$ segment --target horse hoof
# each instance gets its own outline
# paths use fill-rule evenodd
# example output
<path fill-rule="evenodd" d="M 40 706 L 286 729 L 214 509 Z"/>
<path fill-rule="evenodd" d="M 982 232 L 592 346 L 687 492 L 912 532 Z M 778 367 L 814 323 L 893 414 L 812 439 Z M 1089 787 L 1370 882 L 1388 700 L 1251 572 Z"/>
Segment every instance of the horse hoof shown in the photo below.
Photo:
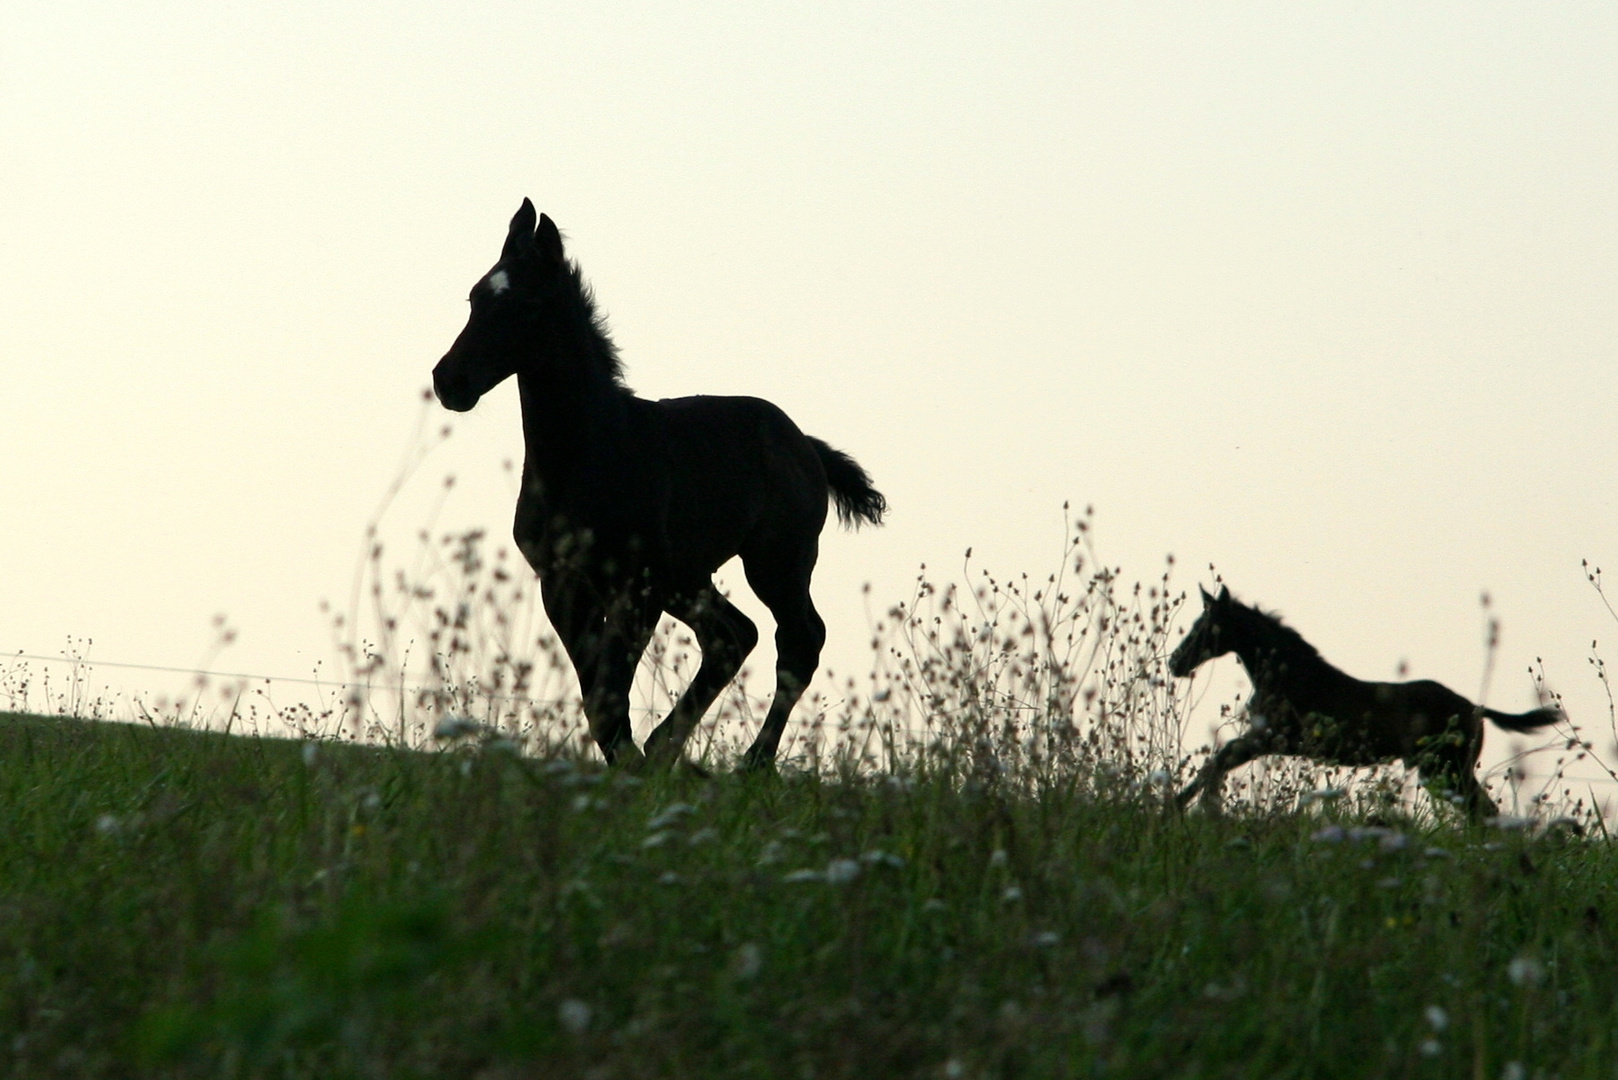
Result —
<path fill-rule="evenodd" d="M 768 774 L 772 775 L 776 773 L 776 765 L 773 757 L 755 753 L 749 750 L 743 757 L 737 771 L 741 773 L 752 774 Z"/>

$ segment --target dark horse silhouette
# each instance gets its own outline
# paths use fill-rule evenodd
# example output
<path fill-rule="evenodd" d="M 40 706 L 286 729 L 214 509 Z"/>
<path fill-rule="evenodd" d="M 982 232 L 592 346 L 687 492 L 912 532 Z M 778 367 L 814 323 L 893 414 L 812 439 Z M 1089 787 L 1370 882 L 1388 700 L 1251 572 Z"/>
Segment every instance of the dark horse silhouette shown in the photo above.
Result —
<path fill-rule="evenodd" d="M 663 611 L 689 625 L 701 649 L 701 664 L 677 704 L 646 741 L 646 756 L 665 763 L 677 760 L 694 727 L 758 641 L 755 624 L 717 592 L 711 576 L 727 559 L 740 555 L 747 580 L 777 620 L 777 685 L 771 708 L 743 763 L 752 767 L 771 766 L 790 712 L 816 669 L 826 632 L 808 591 L 830 496 L 844 524 L 880 523 L 887 504 L 852 457 L 802 433 L 778 407 L 756 398 L 700 396 L 654 401 L 639 399 L 623 383 L 620 361 L 578 266 L 566 258 L 558 229 L 526 199 L 511 221 L 499 262 L 471 288 L 469 322 L 433 372 L 435 395 L 449 410 L 468 411 L 499 381 L 517 375 L 526 451 L 514 529 L 516 543 L 539 578 L 544 607 L 577 672 L 591 733 L 610 764 L 633 764 L 643 759 L 630 733 L 629 694 L 637 664 Z"/>
<path fill-rule="evenodd" d="M 1217 598 L 1202 590 L 1203 612 L 1169 660 L 1171 674 L 1184 678 L 1209 659 L 1235 651 L 1255 689 L 1247 707 L 1251 729 L 1220 748 L 1176 799 L 1182 807 L 1200 793 L 1216 803 L 1225 773 L 1268 753 L 1300 755 L 1329 765 L 1368 766 L 1399 760 L 1416 770 L 1431 791 L 1440 783 L 1459 794 L 1474 817 L 1497 814 L 1497 809 L 1474 775 L 1482 745 L 1483 717 L 1511 732 L 1530 732 L 1557 722 L 1561 715 L 1550 707 L 1512 715 L 1478 706 L 1434 680 L 1387 683 L 1358 681 L 1325 661 L 1296 631 L 1284 625 L 1277 616 L 1240 603 L 1223 586 Z"/>

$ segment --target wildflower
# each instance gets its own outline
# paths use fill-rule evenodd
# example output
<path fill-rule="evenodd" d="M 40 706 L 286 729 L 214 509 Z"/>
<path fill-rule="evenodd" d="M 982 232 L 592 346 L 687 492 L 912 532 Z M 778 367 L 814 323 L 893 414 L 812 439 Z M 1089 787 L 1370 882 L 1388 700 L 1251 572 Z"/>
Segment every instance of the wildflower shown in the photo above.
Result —
<path fill-rule="evenodd" d="M 102 814 L 96 820 L 94 826 L 97 833 L 104 835 L 114 835 L 121 829 L 121 823 L 117 817 L 111 814 Z"/>
<path fill-rule="evenodd" d="M 762 952 L 759 946 L 753 943 L 744 943 L 736 948 L 731 954 L 728 965 L 728 971 L 731 977 L 738 981 L 750 980 L 758 974 L 762 966 Z"/>
<path fill-rule="evenodd" d="M 1423 1056 L 1431 1058 L 1439 1056 L 1442 1052 L 1442 1044 L 1435 1038 L 1429 1038 L 1422 1041 L 1418 1046 L 1418 1050 Z"/>
<path fill-rule="evenodd" d="M 1403 833 L 1395 831 L 1382 836 L 1379 840 L 1379 848 L 1384 851 L 1395 851 L 1402 850 L 1408 846 L 1409 842 L 1408 837 Z"/>
<path fill-rule="evenodd" d="M 718 836 L 718 831 L 711 827 L 705 827 L 694 832 L 686 839 L 689 846 L 695 846 L 714 841 Z"/>
<path fill-rule="evenodd" d="M 1158 787 L 1166 787 L 1171 783 L 1172 777 L 1168 771 L 1162 768 L 1158 768 L 1151 771 L 1148 775 L 1147 780 L 1150 785 Z"/>
<path fill-rule="evenodd" d="M 1030 937 L 1030 943 L 1037 948 L 1049 948 L 1057 945 L 1061 942 L 1060 934 L 1049 930 L 1036 933 Z"/>
<path fill-rule="evenodd" d="M 676 885 L 680 884 L 681 880 L 680 876 L 675 872 L 671 870 L 664 873 L 658 879 L 660 884 L 668 886 Z"/>
<path fill-rule="evenodd" d="M 1424 1012 L 1424 1016 L 1435 1033 L 1440 1033 L 1447 1029 L 1449 1018 L 1447 1011 L 1441 1006 L 1435 1004 L 1427 1006 Z"/>
<path fill-rule="evenodd" d="M 882 864 L 901 869 L 905 863 L 902 857 L 879 850 L 873 849 L 861 854 L 859 861 L 873 865 Z"/>
<path fill-rule="evenodd" d="M 1533 987 L 1541 982 L 1545 973 L 1543 964 L 1534 957 L 1525 954 L 1512 958 L 1507 968 L 1507 976 L 1512 984 L 1519 987 Z"/>
<path fill-rule="evenodd" d="M 439 719 L 433 730 L 433 739 L 441 741 L 447 741 L 475 734 L 481 729 L 481 725 L 467 717 L 447 715 Z"/>
<path fill-rule="evenodd" d="M 648 849 L 659 847 L 663 845 L 668 839 L 668 833 L 664 832 L 654 832 L 646 837 L 642 842 L 642 847 Z"/>
<path fill-rule="evenodd" d="M 1023 891 L 1018 885 L 1012 885 L 1005 888 L 1002 894 L 1002 901 L 1006 903 L 1014 903 L 1022 899 Z"/>
<path fill-rule="evenodd" d="M 991 853 L 988 864 L 991 869 L 998 869 L 1003 868 L 1008 864 L 1009 858 L 1004 849 L 996 849 Z"/>
<path fill-rule="evenodd" d="M 925 901 L 922 905 L 921 911 L 928 913 L 937 913 L 947 911 L 947 905 L 941 898 L 933 897 Z"/>
<path fill-rule="evenodd" d="M 782 846 L 779 841 L 772 840 L 767 843 L 761 851 L 756 864 L 760 867 L 768 866 L 781 861 L 783 854 Z"/>
<path fill-rule="evenodd" d="M 1533 818 L 1514 815 L 1503 814 L 1484 819 L 1484 825 L 1504 831 L 1521 831 L 1530 827 L 1535 823 Z"/>
<path fill-rule="evenodd" d="M 860 873 L 860 864 L 856 860 L 844 858 L 830 860 L 824 873 L 828 884 L 843 885 L 853 881 Z"/>
<path fill-rule="evenodd" d="M 1314 842 L 1323 843 L 1340 843 L 1345 837 L 1344 829 L 1336 825 L 1330 825 L 1323 828 L 1314 833 L 1311 838 Z"/>
<path fill-rule="evenodd" d="M 319 749 L 319 745 L 317 741 L 311 740 L 304 743 L 302 750 L 302 758 L 303 762 L 306 767 L 313 767 L 317 760 Z"/>
<path fill-rule="evenodd" d="M 787 884 L 796 884 L 810 882 L 816 882 L 824 880 L 824 875 L 819 871 L 805 868 L 788 872 L 783 876 L 782 881 Z"/>
<path fill-rule="evenodd" d="M 683 818 L 695 812 L 695 807 L 682 802 L 676 802 L 652 817 L 648 822 L 647 827 L 649 831 L 656 831 L 665 829 L 680 822 Z"/>
<path fill-rule="evenodd" d="M 1500 1080 L 1527 1080 L 1527 1070 L 1521 1062 L 1513 1060 L 1506 1063 L 1502 1068 Z"/>
<path fill-rule="evenodd" d="M 942 1073 L 946 1080 L 959 1080 L 966 1075 L 965 1065 L 960 1059 L 952 1057 L 945 1062 L 942 1068 Z"/>
<path fill-rule="evenodd" d="M 588 1004 L 578 999 L 568 998 L 558 1004 L 558 1018 L 563 1028 L 575 1035 L 583 1033 L 588 1027 L 592 1018 L 592 1010 Z"/>

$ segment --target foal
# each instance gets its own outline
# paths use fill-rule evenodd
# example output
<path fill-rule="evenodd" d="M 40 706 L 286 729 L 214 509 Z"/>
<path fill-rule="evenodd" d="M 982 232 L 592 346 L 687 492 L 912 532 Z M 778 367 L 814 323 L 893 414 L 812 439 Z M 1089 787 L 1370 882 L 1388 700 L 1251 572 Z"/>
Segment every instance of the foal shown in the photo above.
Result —
<path fill-rule="evenodd" d="M 1550 707 L 1512 715 L 1478 706 L 1433 680 L 1391 683 L 1358 681 L 1326 662 L 1311 645 L 1276 616 L 1236 601 L 1223 586 L 1217 598 L 1201 590 L 1204 610 L 1170 658 L 1169 669 L 1174 676 L 1187 677 L 1205 661 L 1235 651 L 1255 689 L 1248 703 L 1250 730 L 1220 748 L 1175 801 L 1182 807 L 1199 794 L 1216 805 L 1223 776 L 1234 768 L 1267 754 L 1293 754 L 1334 766 L 1370 766 L 1397 760 L 1418 772 L 1431 791 L 1448 786 L 1459 794 L 1475 819 L 1499 812 L 1474 775 L 1482 744 L 1483 717 L 1510 732 L 1530 732 L 1555 723 L 1561 715 Z"/>
<path fill-rule="evenodd" d="M 540 579 L 542 604 L 577 672 L 592 735 L 610 764 L 634 764 L 644 758 L 631 735 L 629 695 L 638 661 L 663 611 L 688 625 L 701 649 L 701 664 L 673 709 L 647 740 L 644 756 L 669 764 L 678 758 L 694 727 L 757 643 L 757 627 L 715 588 L 711 577 L 724 562 L 739 554 L 748 582 L 776 619 L 777 681 L 772 705 L 743 763 L 756 769 L 772 765 L 789 714 L 816 669 L 826 632 L 808 591 L 830 497 L 844 525 L 880 524 L 887 503 L 853 458 L 804 433 L 775 405 L 757 398 L 700 396 L 654 401 L 639 399 L 623 384 L 621 364 L 578 266 L 567 258 L 555 224 L 525 199 L 510 226 L 499 261 L 471 289 L 469 322 L 432 373 L 436 396 L 451 411 L 469 411 L 495 384 L 516 375 L 526 450 L 514 531 L 517 545 Z"/>

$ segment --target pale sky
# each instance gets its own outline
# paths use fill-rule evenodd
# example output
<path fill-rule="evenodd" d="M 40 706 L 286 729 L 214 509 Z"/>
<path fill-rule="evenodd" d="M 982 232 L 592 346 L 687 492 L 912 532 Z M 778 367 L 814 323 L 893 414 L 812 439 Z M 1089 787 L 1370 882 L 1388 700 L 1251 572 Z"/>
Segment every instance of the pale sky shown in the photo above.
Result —
<path fill-rule="evenodd" d="M 832 631 L 824 662 L 845 671 L 868 667 L 864 582 L 880 604 L 907 597 L 919 562 L 954 577 L 965 547 L 1002 574 L 1057 567 L 1064 500 L 1095 506 L 1100 553 L 1129 578 L 1152 579 L 1171 552 L 1190 591 L 1214 561 L 1239 597 L 1280 609 L 1328 659 L 1361 678 L 1433 677 L 1475 696 L 1484 660 L 1480 592 L 1491 592 L 1504 634 L 1488 704 L 1515 711 L 1535 704 L 1524 669 L 1538 655 L 1581 722 L 1604 730 L 1606 700 L 1587 663 L 1591 639 L 1618 639 L 1579 562 L 1618 565 L 1618 8 L 1594 4 L 811 4 L 53 4 L 14 0 L 0 11 L 0 347 L 6 386 L 0 430 L 0 651 L 55 654 L 69 636 L 94 638 L 92 659 L 187 666 L 206 652 L 215 612 L 241 629 L 221 668 L 297 677 L 333 655 L 318 601 L 345 598 L 365 523 L 398 465 L 432 367 L 463 324 L 467 288 L 496 258 L 508 218 L 526 195 L 560 224 L 609 316 L 633 387 L 645 397 L 727 392 L 765 397 L 866 465 L 893 506 L 885 529 L 825 535 L 814 593 Z M 521 452 L 513 384 L 464 417 L 395 512 L 404 536 L 446 472 L 460 480 L 446 519 L 508 533 L 513 494 L 499 464 Z"/>

